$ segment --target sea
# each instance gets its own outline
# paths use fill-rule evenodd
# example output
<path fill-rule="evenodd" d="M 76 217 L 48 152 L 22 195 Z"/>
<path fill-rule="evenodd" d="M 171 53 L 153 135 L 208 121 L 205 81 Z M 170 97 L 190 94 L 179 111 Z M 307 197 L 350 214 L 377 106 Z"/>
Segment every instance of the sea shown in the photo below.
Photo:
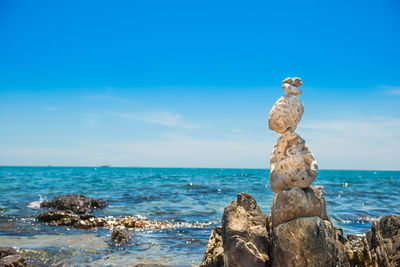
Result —
<path fill-rule="evenodd" d="M 0 167 L 0 246 L 9 246 L 18 249 L 26 258 L 52 266 L 133 266 L 138 263 L 159 264 L 174 266 L 198 266 L 201 262 L 211 232 L 214 227 L 220 225 L 224 207 L 236 199 L 238 193 L 245 192 L 254 196 L 262 211 L 267 215 L 273 198 L 273 193 L 269 187 L 269 169 L 212 169 L 190 168 L 136 168 L 92 167 Z M 400 214 L 400 171 L 324 170 L 320 170 L 313 185 L 321 186 L 326 202 L 328 214 L 334 225 L 342 228 L 345 234 L 362 234 L 369 230 L 372 223 L 387 214 Z M 96 210 L 93 214 L 97 216 L 138 216 L 154 220 L 169 222 L 173 227 L 166 229 L 133 230 L 130 243 L 123 245 L 117 245 L 111 242 L 111 229 L 103 228 L 86 230 L 47 225 L 36 220 L 36 216 L 46 210 L 40 208 L 40 202 L 64 194 L 78 194 L 106 200 L 110 205 L 103 210 Z"/>

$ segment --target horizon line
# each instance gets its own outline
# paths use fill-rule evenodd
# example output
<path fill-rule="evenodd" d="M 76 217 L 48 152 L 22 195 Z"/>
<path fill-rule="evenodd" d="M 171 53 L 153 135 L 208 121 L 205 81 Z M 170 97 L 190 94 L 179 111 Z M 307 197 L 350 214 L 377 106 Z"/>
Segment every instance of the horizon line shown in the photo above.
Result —
<path fill-rule="evenodd" d="M 60 165 L 0 165 L 0 168 L 7 167 L 18 167 L 41 168 L 139 168 L 146 169 L 144 168 L 165 169 L 221 169 L 244 170 L 244 169 L 251 170 L 268 170 L 271 168 L 252 168 L 244 167 L 246 168 L 230 167 L 175 167 L 153 166 L 108 166 L 110 165 L 104 166 L 72 166 L 64 165 L 66 166 Z M 319 171 L 400 171 L 400 169 L 319 169 Z"/>

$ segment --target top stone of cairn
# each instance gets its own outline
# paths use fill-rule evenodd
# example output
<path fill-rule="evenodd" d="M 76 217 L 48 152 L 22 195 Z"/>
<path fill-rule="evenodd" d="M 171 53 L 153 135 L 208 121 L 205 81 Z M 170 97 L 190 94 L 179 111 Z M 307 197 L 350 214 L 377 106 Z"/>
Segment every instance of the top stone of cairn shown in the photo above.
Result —
<path fill-rule="evenodd" d="M 303 85 L 301 79 L 297 77 L 294 77 L 292 78 L 289 77 L 282 81 L 282 89 L 288 94 L 292 94 L 298 96 L 302 93 L 299 87 Z"/>

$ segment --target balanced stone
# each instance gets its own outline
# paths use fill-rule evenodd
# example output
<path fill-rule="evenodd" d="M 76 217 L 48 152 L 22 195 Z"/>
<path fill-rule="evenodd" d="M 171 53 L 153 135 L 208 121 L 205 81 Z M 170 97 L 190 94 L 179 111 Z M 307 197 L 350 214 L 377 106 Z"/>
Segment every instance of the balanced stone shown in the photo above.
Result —
<path fill-rule="evenodd" d="M 296 132 L 287 131 L 280 137 L 274 147 L 270 161 L 270 185 L 273 192 L 278 193 L 283 190 L 288 190 L 294 187 L 306 188 L 310 186 L 317 176 L 318 171 L 318 167 L 315 159 L 305 142 Z"/>
<path fill-rule="evenodd" d="M 269 115 L 269 128 L 274 131 L 278 133 L 282 134 L 288 130 L 294 131 L 296 129 L 297 125 L 301 119 L 304 111 L 304 106 L 296 95 L 292 94 L 286 94 L 279 99 L 274 105 Z"/>
<path fill-rule="evenodd" d="M 305 189 L 300 189 L 299 187 L 295 187 L 288 191 L 283 191 L 275 195 L 271 208 L 270 212 L 272 224 L 273 227 L 277 226 L 282 223 L 286 222 L 298 217 L 307 216 L 317 216 L 325 220 L 329 220 L 326 210 L 325 200 L 322 196 L 321 192 L 314 187 L 310 187 Z"/>
<path fill-rule="evenodd" d="M 300 121 L 304 111 L 304 107 L 298 97 L 302 92 L 297 88 L 303 84 L 300 78 L 295 77 L 293 78 L 286 78 L 282 83 L 282 88 L 287 94 L 283 96 L 275 103 L 270 112 L 269 117 L 269 128 L 283 135 L 278 140 L 274 147 L 270 161 L 270 182 L 271 188 L 276 194 L 284 190 L 289 190 L 294 187 L 306 188 L 310 186 L 317 176 L 318 168 L 316 161 L 313 155 L 303 139 L 295 132 L 297 125 Z"/>

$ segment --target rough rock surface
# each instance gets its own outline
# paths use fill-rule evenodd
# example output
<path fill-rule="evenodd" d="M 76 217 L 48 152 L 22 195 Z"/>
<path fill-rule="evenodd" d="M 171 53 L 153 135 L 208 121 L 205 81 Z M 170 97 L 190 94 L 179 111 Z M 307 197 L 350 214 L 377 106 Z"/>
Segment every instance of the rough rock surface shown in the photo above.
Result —
<path fill-rule="evenodd" d="M 1 258 L 11 255 L 15 255 L 19 253 L 13 248 L 9 247 L 8 247 L 0 247 L 0 258 Z"/>
<path fill-rule="evenodd" d="M 346 262 L 346 258 L 342 260 L 338 257 L 345 255 L 344 251 L 338 251 L 344 247 L 339 247 L 335 235 L 335 230 L 329 221 L 323 220 L 316 216 L 311 217 L 304 217 L 296 218 L 290 221 L 281 224 L 273 228 L 272 237 L 272 250 L 271 254 L 272 266 L 276 267 L 285 266 L 338 266 L 340 262 Z"/>
<path fill-rule="evenodd" d="M 26 260 L 20 255 L 18 254 L 13 254 L 15 255 L 10 255 L 0 258 L 0 266 L 3 267 L 23 267 L 30 266 Z"/>
<path fill-rule="evenodd" d="M 371 255 L 370 250 L 369 252 L 368 247 L 365 236 L 361 237 L 357 235 L 350 234 L 343 240 L 344 246 L 344 248 L 348 258 L 350 267 L 351 266 L 357 266 L 361 267 L 374 266 Z"/>
<path fill-rule="evenodd" d="M 298 217 L 317 216 L 324 220 L 329 220 L 326 210 L 325 200 L 322 196 L 321 192 L 317 189 L 313 187 L 309 187 L 304 189 L 297 187 L 295 187 L 288 191 L 283 191 L 275 195 L 270 211 L 272 223 L 273 227 L 277 226 L 282 223 L 286 222 Z"/>
<path fill-rule="evenodd" d="M 132 216 L 116 217 L 106 216 L 108 217 L 96 217 L 90 214 L 86 214 L 78 215 L 71 211 L 50 211 L 40 214 L 37 218 L 39 221 L 55 225 L 62 226 L 67 226 L 76 228 L 87 229 L 95 227 L 112 227 L 121 226 L 129 228 L 151 228 L 156 229 L 173 228 L 170 224 L 160 221 L 153 221 Z"/>
<path fill-rule="evenodd" d="M 299 122 L 300 121 L 304 111 L 304 106 L 296 95 L 290 94 L 286 94 L 279 99 L 274 105 L 271 110 L 269 116 L 269 128 L 274 131 L 278 133 L 282 134 L 288 130 L 295 131 Z"/>
<path fill-rule="evenodd" d="M 288 84 L 295 87 L 299 87 L 303 85 L 302 80 L 300 78 L 296 77 L 289 77 L 285 79 L 282 82 L 283 86 L 284 84 Z"/>
<path fill-rule="evenodd" d="M 318 171 L 318 167 L 315 159 L 305 142 L 298 134 L 290 131 L 288 131 L 280 137 L 274 147 L 270 161 L 270 185 L 272 190 L 277 193 L 283 190 L 288 190 L 294 187 L 306 188 L 310 186 L 317 176 Z"/>
<path fill-rule="evenodd" d="M 224 265 L 224 253 L 223 244 L 221 233 L 222 235 L 222 228 L 221 226 L 217 226 L 211 233 L 207 246 L 202 262 L 200 266 L 201 267 L 223 267 Z"/>
<path fill-rule="evenodd" d="M 120 227 L 116 227 L 112 232 L 111 237 L 112 242 L 117 243 L 124 244 L 129 242 L 130 238 L 129 234 L 128 233 L 124 228 Z"/>
<path fill-rule="evenodd" d="M 400 215 L 389 215 L 384 217 L 380 220 L 373 223 L 371 230 L 367 233 L 366 237 L 368 244 L 369 249 L 371 253 L 375 266 L 400 266 Z"/>
<path fill-rule="evenodd" d="M 241 193 L 237 195 L 237 200 L 233 202 L 225 208 L 222 220 L 222 235 L 224 254 L 224 262 L 226 267 L 237 266 L 251 266 L 255 267 L 260 266 L 265 266 L 269 264 L 268 247 L 269 239 L 266 227 L 266 220 L 265 216 L 261 211 L 253 197 L 245 193 Z"/>
<path fill-rule="evenodd" d="M 282 88 L 287 94 L 292 94 L 297 96 L 301 95 L 302 92 L 301 91 L 298 87 L 292 85 L 287 83 L 283 83 Z"/>
<path fill-rule="evenodd" d="M 87 213 L 94 209 L 99 208 L 103 208 L 107 206 L 107 202 L 103 200 L 90 198 L 81 195 L 69 194 L 71 195 L 59 196 L 50 201 L 45 201 L 41 203 L 41 207 L 46 208 L 51 208 L 59 210 L 70 210 L 76 213 Z"/>

